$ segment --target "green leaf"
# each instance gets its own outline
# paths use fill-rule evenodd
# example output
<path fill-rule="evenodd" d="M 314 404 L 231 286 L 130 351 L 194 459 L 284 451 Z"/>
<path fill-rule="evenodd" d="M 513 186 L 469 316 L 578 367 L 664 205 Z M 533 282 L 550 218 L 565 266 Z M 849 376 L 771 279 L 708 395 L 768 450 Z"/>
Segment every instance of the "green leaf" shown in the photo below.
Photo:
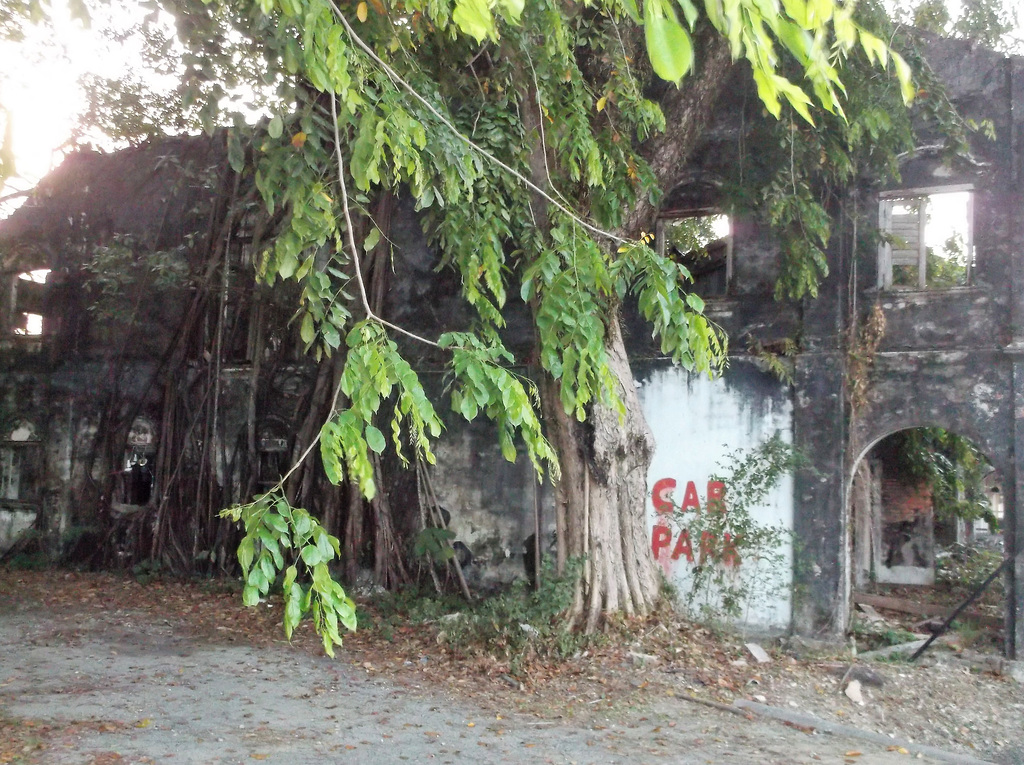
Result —
<path fill-rule="evenodd" d="M 270 555 L 265 553 L 260 559 L 260 568 L 265 579 L 268 583 L 273 581 L 276 575 L 276 571 L 274 567 L 272 559 Z"/>
<path fill-rule="evenodd" d="M 317 547 L 320 552 L 321 560 L 323 562 L 332 560 L 334 556 L 334 545 L 332 544 L 330 535 L 324 532 L 317 537 Z"/>
<path fill-rule="evenodd" d="M 456 0 L 454 11 L 452 15 L 452 19 L 461 31 L 475 38 L 478 43 L 489 37 L 496 36 L 494 19 L 486 0 Z"/>
<path fill-rule="evenodd" d="M 280 138 L 283 132 L 283 120 L 279 115 L 275 115 L 268 124 L 267 129 L 268 136 L 273 139 L 276 139 Z"/>
<path fill-rule="evenodd" d="M 296 510 L 293 514 L 293 522 L 296 535 L 303 538 L 307 533 L 308 534 L 313 524 L 308 514 L 303 510 Z"/>
<path fill-rule="evenodd" d="M 632 20 L 639 25 L 641 22 L 639 11 L 636 0 L 621 0 L 623 9 L 630 18 Z"/>
<path fill-rule="evenodd" d="M 279 276 L 284 279 L 290 278 L 296 271 L 299 265 L 298 259 L 294 253 L 288 252 L 280 261 L 277 271 Z"/>
<path fill-rule="evenodd" d="M 910 67 L 904 59 L 896 51 L 890 51 L 890 56 L 893 62 L 895 71 L 901 88 L 901 94 L 905 104 L 911 104 L 916 95 L 916 91 Z"/>
<path fill-rule="evenodd" d="M 645 4 L 645 33 L 646 45 L 653 69 L 661 78 L 671 82 L 677 83 L 691 70 L 694 58 L 691 38 L 674 16 L 666 16 L 662 7 L 661 0 L 649 0 Z"/>
<path fill-rule="evenodd" d="M 811 102 L 809 98 L 804 91 L 792 83 L 784 77 L 775 75 L 774 77 L 777 88 L 782 94 L 798 114 L 813 127 L 814 122 L 810 114 L 809 109 Z"/>
<path fill-rule="evenodd" d="M 304 563 L 311 568 L 322 562 L 322 556 L 320 551 L 316 545 L 306 545 L 301 550 L 300 555 Z"/>
<path fill-rule="evenodd" d="M 365 252 L 369 253 L 379 243 L 381 236 L 381 232 L 378 227 L 373 227 L 364 242 L 363 248 Z"/>
<path fill-rule="evenodd" d="M 238 129 L 229 129 L 227 136 L 228 160 L 230 166 L 234 172 L 241 173 L 244 169 L 244 152 L 239 135 Z"/>
<path fill-rule="evenodd" d="M 692 0 L 677 0 L 682 10 L 687 23 L 691 31 L 694 29 L 699 14 L 697 9 Z"/>
<path fill-rule="evenodd" d="M 257 588 L 247 584 L 243 589 L 242 598 L 244 606 L 251 607 L 258 605 L 260 598 L 259 592 Z"/>
<path fill-rule="evenodd" d="M 300 328 L 300 336 L 303 342 L 308 345 L 311 344 L 315 336 L 315 329 L 312 315 L 307 312 L 304 316 Z"/>
<path fill-rule="evenodd" d="M 887 63 L 889 52 L 888 47 L 880 38 L 862 29 L 860 31 L 860 40 L 862 48 L 870 61 L 875 62 L 884 67 Z"/>
<path fill-rule="evenodd" d="M 291 565 L 286 568 L 285 575 L 283 582 L 283 588 L 287 593 L 291 589 L 297 577 L 297 569 L 295 565 Z"/>
<path fill-rule="evenodd" d="M 382 453 L 386 445 L 386 441 L 384 436 L 379 429 L 372 425 L 367 425 L 365 429 L 365 437 L 369 448 L 378 454 Z"/>
<path fill-rule="evenodd" d="M 514 23 L 518 23 L 525 7 L 525 0 L 498 0 L 498 4 L 505 12 L 507 18 Z"/>
<path fill-rule="evenodd" d="M 254 547 L 253 538 L 247 535 L 242 540 L 238 547 L 237 556 L 243 572 L 247 574 L 252 564 L 254 552 Z"/>

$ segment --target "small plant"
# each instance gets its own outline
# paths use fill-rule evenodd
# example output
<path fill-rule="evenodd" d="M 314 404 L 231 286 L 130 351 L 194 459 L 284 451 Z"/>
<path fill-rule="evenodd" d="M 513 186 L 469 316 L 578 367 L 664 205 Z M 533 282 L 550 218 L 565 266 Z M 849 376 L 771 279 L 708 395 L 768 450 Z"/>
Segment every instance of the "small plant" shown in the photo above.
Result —
<path fill-rule="evenodd" d="M 132 568 L 132 573 L 138 583 L 143 585 L 148 584 L 159 579 L 162 572 L 162 562 L 158 559 L 146 559 L 141 561 Z"/>
<path fill-rule="evenodd" d="M 938 584 L 958 596 L 964 596 L 984 581 L 1003 561 L 1002 551 L 980 547 L 963 545 L 953 545 L 936 557 L 936 579 Z M 1004 601 L 1005 581 L 998 577 L 981 596 L 981 604 L 998 605 Z"/>
<path fill-rule="evenodd" d="M 794 363 L 793 359 L 799 351 L 799 347 L 796 341 L 788 337 L 773 343 L 763 343 L 751 335 L 747 335 L 747 341 L 748 353 L 763 363 L 772 374 L 785 384 L 794 385 Z"/>
<path fill-rule="evenodd" d="M 958 638 L 959 644 L 964 648 L 969 648 L 974 647 L 981 643 L 988 633 L 983 627 L 979 625 L 976 621 L 966 619 L 957 621 L 953 628 Z"/>
<path fill-rule="evenodd" d="M 399 623 L 428 622 L 440 624 L 439 640 L 460 651 L 482 650 L 507 662 L 511 675 L 521 675 L 530 658 L 569 658 L 594 639 L 572 630 L 564 616 L 573 602 L 576 581 L 583 571 L 582 559 L 570 559 L 564 576 L 556 576 L 552 562 L 545 558 L 540 587 L 534 591 L 526 580 L 518 580 L 503 592 L 469 606 L 463 599 L 450 596 L 435 598 L 421 597 L 419 593 L 388 595 L 378 603 L 379 627 L 386 636 Z"/>
<path fill-rule="evenodd" d="M 852 410 L 856 412 L 865 406 L 870 385 L 870 375 L 880 346 L 886 332 L 886 319 L 880 305 L 876 304 L 872 307 L 863 326 L 858 328 L 856 323 L 851 325 L 848 339 L 847 358 L 848 375 L 847 384 L 848 401 Z"/>
<path fill-rule="evenodd" d="M 427 527 L 420 531 L 414 539 L 413 552 L 414 556 L 418 558 L 426 557 L 432 561 L 443 564 L 452 559 L 455 555 L 451 544 L 456 535 L 447 528 Z"/>
<path fill-rule="evenodd" d="M 807 461 L 777 434 L 749 452 L 735 451 L 726 458 L 732 466 L 728 472 L 713 477 L 712 485 L 723 487 L 721 496 L 705 497 L 704 511 L 679 508 L 673 510 L 673 522 L 688 534 L 693 549 L 687 556 L 693 560 L 692 574 L 683 595 L 687 608 L 709 622 L 719 618 L 748 620 L 751 604 L 776 599 L 787 590 L 791 577 L 788 549 L 793 545 L 792 532 L 783 526 L 758 523 L 752 513 L 784 476 L 805 465 Z"/>

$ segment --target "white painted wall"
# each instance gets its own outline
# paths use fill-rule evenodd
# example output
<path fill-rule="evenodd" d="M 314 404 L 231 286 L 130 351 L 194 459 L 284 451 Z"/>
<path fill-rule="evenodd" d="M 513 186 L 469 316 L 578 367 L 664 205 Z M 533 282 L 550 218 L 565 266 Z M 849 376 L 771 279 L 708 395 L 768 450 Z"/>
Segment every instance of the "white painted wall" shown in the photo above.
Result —
<path fill-rule="evenodd" d="M 785 442 L 792 443 L 793 405 L 788 386 L 768 377 L 756 386 L 729 386 L 724 379 L 710 380 L 705 376 L 691 375 L 680 368 L 668 366 L 649 372 L 637 391 L 657 443 L 649 475 L 646 508 L 648 527 L 652 532 L 657 521 L 664 523 L 666 516 L 656 513 L 651 491 L 659 480 L 670 477 L 678 483 L 671 498 L 676 506 L 682 505 L 687 482 L 694 481 L 703 508 L 706 499 L 707 483 L 713 474 L 728 474 L 727 455 L 740 449 L 747 450 L 762 443 L 778 432 Z M 771 598 L 757 591 L 744 606 L 740 626 L 777 630 L 788 628 L 791 617 L 792 544 L 788 541 L 781 549 L 786 563 L 776 571 L 784 586 Z M 793 481 L 791 475 L 785 477 L 766 498 L 762 506 L 751 509 L 751 515 L 758 523 L 783 526 L 791 532 L 793 525 Z M 683 556 L 670 560 L 680 531 L 672 526 L 672 540 L 658 558 L 669 579 L 678 589 L 681 604 L 685 604 L 693 567 Z M 743 559 L 739 566 L 729 570 L 748 581 L 764 581 L 755 561 Z M 762 374 L 748 365 L 741 369 L 733 371 L 748 377 Z M 699 540 L 693 539 L 692 544 L 696 555 Z M 774 387 L 778 395 L 766 394 Z M 726 486 L 726 505 L 728 509 L 728 490 Z"/>
<path fill-rule="evenodd" d="M 32 526 L 36 518 L 37 513 L 17 510 L 0 510 L 0 552 L 7 550 L 17 539 L 21 533 Z"/>

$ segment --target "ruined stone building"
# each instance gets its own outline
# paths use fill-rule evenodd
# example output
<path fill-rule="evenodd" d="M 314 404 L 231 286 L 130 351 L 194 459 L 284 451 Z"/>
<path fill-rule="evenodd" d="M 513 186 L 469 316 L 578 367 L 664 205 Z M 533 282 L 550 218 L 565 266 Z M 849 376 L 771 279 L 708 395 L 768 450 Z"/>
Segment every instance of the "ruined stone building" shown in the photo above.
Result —
<path fill-rule="evenodd" d="M 929 61 L 963 115 L 992 129 L 971 134 L 972 162 L 950 167 L 927 147 L 905 158 L 898 187 L 865 185 L 847 190 L 857 213 L 836 215 L 829 252 L 830 271 L 815 299 L 787 303 L 772 296 L 779 265 L 778 245 L 759 222 L 733 215 L 695 276 L 710 317 L 732 337 L 733 356 L 722 379 L 694 377 L 657 354 L 640 323 L 632 324 L 635 381 L 657 443 L 647 504 L 654 551 L 670 578 L 686 579 L 689 553 L 700 544 L 660 521 L 663 508 L 707 502 L 728 455 L 777 435 L 807 456 L 812 464 L 785 478 L 756 510 L 757 520 L 792 530 L 799 549 L 786 549 L 785 591 L 760 600 L 748 613 L 752 622 L 813 634 L 846 629 L 852 588 L 866 569 L 929 568 L 927 549 L 901 544 L 883 553 L 879 519 L 871 520 L 871 485 L 883 486 L 913 526 L 929 499 L 870 469 L 872 449 L 887 436 L 910 427 L 938 426 L 972 439 L 996 469 L 1007 555 L 1018 556 L 1009 573 L 1006 650 L 1012 656 L 1024 647 L 1024 517 L 1015 498 L 1024 465 L 1024 61 L 949 40 L 930 44 Z M 125 550 L 158 551 L 168 565 L 213 570 L 225 565 L 234 531 L 215 512 L 277 479 L 318 426 L 334 365 L 305 358 L 290 318 L 296 304 L 287 287 L 257 286 L 251 274 L 251 248 L 261 235 L 248 213 L 257 201 L 232 185 L 220 139 L 181 138 L 111 154 L 73 154 L 1 228 L 0 359 L 0 537 L 5 547 L 23 529 L 57 529 L 79 559 L 103 555 L 110 564 Z M 439 445 L 431 483 L 459 538 L 493 579 L 521 573 L 523 541 L 549 520 L 548 499 L 526 464 L 502 462 L 489 427 L 452 423 Z M 460 317 L 455 278 L 438 271 L 409 206 L 397 199 L 390 210 L 395 278 L 382 299 L 392 319 L 429 331 Z M 347 539 L 352 567 L 387 540 L 411 533 L 401 520 L 418 497 L 415 477 L 390 473 L 387 511 L 397 519 L 391 528 L 380 505 L 353 512 L 353 499 L 307 471 L 295 481 L 294 497 Z M 728 214 L 713 196 L 731 124 L 726 118 L 698 155 L 691 185 L 670 193 L 659 229 L 664 241 L 680 216 Z M 938 274 L 934 230 L 957 218 L 959 270 Z M 783 350 L 792 379 L 782 379 L 744 345 Z M 443 382 L 427 358 L 421 372 L 440 390 Z M 95 538 L 97 516 L 116 537 Z"/>

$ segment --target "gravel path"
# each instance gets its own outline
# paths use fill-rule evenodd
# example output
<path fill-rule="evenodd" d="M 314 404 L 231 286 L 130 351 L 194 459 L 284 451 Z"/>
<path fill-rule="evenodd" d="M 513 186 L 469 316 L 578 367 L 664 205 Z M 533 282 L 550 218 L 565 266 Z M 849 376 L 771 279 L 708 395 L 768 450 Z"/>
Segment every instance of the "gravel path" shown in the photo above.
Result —
<path fill-rule="evenodd" d="M 891 747 L 843 736 L 812 734 L 776 721 L 742 716 L 669 697 L 648 708 L 585 721 L 543 718 L 454 696 L 451 692 L 397 677 L 382 678 L 340 659 L 313 656 L 283 643 L 260 648 L 237 642 L 195 640 L 183 624 L 130 610 L 46 612 L 31 604 L 0 604 L 0 711 L 6 720 L 53 728 L 44 748 L 23 760 L 47 763 L 249 763 L 377 763 L 428 762 L 519 763 L 897 763 L 938 761 L 900 753 Z"/>

